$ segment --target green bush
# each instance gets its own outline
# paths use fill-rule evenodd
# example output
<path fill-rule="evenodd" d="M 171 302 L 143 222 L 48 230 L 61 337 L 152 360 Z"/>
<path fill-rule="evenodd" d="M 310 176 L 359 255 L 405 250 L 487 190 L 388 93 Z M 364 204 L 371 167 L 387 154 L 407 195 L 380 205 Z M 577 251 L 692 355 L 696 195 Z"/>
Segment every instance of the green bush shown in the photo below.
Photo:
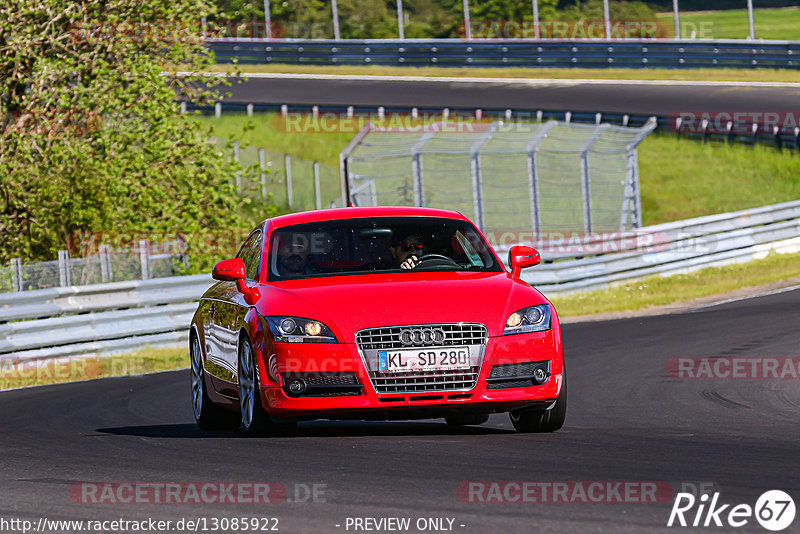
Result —
<path fill-rule="evenodd" d="M 212 9 L 204 0 L 89 0 L 79 3 L 62 0 L 12 0 L 0 8 L 0 113 L 3 120 L 0 141 L 0 264 L 16 256 L 28 260 L 52 260 L 58 249 L 75 248 L 93 234 L 101 234 L 94 242 L 113 241 L 121 235 L 183 235 L 194 254 L 189 270 L 203 269 L 219 255 L 203 255 L 211 235 L 239 233 L 245 225 L 240 214 L 241 204 L 230 182 L 235 168 L 209 140 L 209 132 L 178 112 L 176 93 L 198 102 L 212 97 L 203 78 L 183 79 L 161 74 L 172 65 L 181 64 L 185 70 L 198 71 L 210 62 L 197 25 L 198 15 Z"/>

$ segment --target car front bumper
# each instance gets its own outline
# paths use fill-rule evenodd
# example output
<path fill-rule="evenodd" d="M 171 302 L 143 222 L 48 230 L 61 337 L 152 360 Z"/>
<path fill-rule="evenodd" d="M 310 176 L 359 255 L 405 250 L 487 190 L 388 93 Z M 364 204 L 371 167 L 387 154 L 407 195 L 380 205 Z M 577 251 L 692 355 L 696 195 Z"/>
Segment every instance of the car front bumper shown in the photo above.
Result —
<path fill-rule="evenodd" d="M 563 382 L 563 359 L 558 330 L 506 336 L 488 337 L 481 366 L 474 387 L 460 389 L 378 393 L 373 385 L 363 359 L 355 344 L 272 343 L 270 354 L 264 354 L 260 369 L 262 402 L 272 417 L 298 420 L 323 418 L 364 419 L 387 419 L 440 417 L 456 412 L 501 412 L 516 408 L 530 407 L 549 408 L 560 393 Z M 337 375 L 354 373 L 360 386 L 358 394 L 316 396 L 312 394 L 296 396 L 291 394 L 286 386 L 286 376 L 321 375 Z M 490 386 L 490 376 L 493 366 L 546 361 L 550 376 L 540 386 L 531 381 L 519 388 L 526 381 L 504 382 L 504 387 Z"/>

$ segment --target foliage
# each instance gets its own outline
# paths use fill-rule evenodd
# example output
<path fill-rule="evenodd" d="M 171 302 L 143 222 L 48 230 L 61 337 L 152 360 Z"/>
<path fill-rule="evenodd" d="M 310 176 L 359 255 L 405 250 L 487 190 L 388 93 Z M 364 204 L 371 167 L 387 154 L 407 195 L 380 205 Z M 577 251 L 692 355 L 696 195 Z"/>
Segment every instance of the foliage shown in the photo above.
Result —
<path fill-rule="evenodd" d="M 211 99 L 210 78 L 163 76 L 169 65 L 179 64 L 195 73 L 210 63 L 197 23 L 197 15 L 214 9 L 203 0 L 84 0 L 76 3 L 63 0 L 11 0 L 0 7 L 0 149 L 0 262 L 7 263 L 12 256 L 32 260 L 52 260 L 59 249 L 76 246 L 85 236 L 101 233 L 100 241 L 112 240 L 120 235 L 183 235 L 191 250 L 197 250 L 211 232 L 224 233 L 242 226 L 237 198 L 229 182 L 234 170 L 207 138 L 209 132 L 178 112 L 176 93 L 196 102 Z M 195 254 L 189 269 L 196 270 L 210 262 Z"/>
<path fill-rule="evenodd" d="M 274 35 L 278 37 L 315 38 L 329 38 L 333 37 L 331 5 L 330 0 L 271 0 L 270 7 Z M 341 38 L 397 38 L 397 0 L 337 0 Z M 406 20 L 405 33 L 408 38 L 454 38 L 464 36 L 462 0 L 403 0 L 403 7 Z M 506 0 L 469 0 L 470 16 L 473 21 L 529 21 L 533 19 L 531 3 Z M 602 0 L 591 0 L 573 3 L 558 9 L 558 0 L 539 0 L 540 20 L 555 20 L 602 19 Z M 221 19 L 232 21 L 260 21 L 264 19 L 262 3 L 243 0 L 216 0 Z M 642 1 L 617 1 L 612 3 L 611 14 L 615 20 L 654 20 L 655 12 Z"/>

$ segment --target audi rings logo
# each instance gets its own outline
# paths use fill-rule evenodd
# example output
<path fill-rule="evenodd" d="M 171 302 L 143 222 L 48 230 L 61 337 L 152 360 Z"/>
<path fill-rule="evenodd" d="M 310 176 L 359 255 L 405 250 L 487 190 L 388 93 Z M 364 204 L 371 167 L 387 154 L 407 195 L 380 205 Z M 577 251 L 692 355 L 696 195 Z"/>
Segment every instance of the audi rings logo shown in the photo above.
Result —
<path fill-rule="evenodd" d="M 405 346 L 415 346 L 439 344 L 445 341 L 445 332 L 440 328 L 406 328 L 401 330 L 400 335 L 400 341 Z"/>

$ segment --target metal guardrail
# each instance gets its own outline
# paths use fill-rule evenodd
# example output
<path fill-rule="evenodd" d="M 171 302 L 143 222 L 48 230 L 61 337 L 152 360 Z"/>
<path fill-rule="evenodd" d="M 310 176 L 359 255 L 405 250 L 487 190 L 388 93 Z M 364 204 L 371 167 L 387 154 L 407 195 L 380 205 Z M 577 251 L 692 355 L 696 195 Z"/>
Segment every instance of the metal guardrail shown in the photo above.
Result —
<path fill-rule="evenodd" d="M 59 357 L 97 355 L 134 350 L 146 347 L 177 346 L 188 342 L 188 327 L 199 297 L 214 281 L 206 274 L 148 280 L 44 289 L 0 295 L 0 360 L 9 359 L 32 360 Z"/>
<path fill-rule="evenodd" d="M 104 354 L 134 350 L 149 346 L 184 346 L 188 339 L 188 327 L 198 298 L 213 282 L 208 274 L 138 281 L 36 290 L 0 295 L 0 360 L 27 360 Z M 580 290 L 596 289 L 654 274 L 670 275 L 713 266 L 745 261 L 764 255 L 768 251 L 792 252 L 800 250 L 800 201 L 692 219 L 647 227 L 626 233 L 590 237 L 565 253 L 555 249 L 563 244 L 552 241 L 539 243 L 545 264 L 523 271 L 523 278 L 548 295 Z M 504 256 L 508 247 L 499 247 L 498 251 Z"/>
<path fill-rule="evenodd" d="M 547 294 L 554 294 L 607 288 L 612 283 L 636 280 L 649 275 L 668 275 L 682 273 L 706 267 L 748 261 L 770 250 L 785 252 L 800 251 L 800 201 L 741 211 L 702 217 L 647 227 L 635 231 L 580 239 L 543 242 L 538 244 L 545 264 L 523 272 L 523 279 Z"/>
<path fill-rule="evenodd" d="M 276 63 L 314 65 L 360 65 L 486 67 L 554 67 L 695 68 L 798 68 L 800 64 L 800 41 L 692 40 L 542 40 L 474 40 L 450 39 L 422 40 L 272 40 L 249 38 L 208 40 L 207 44 L 219 63 L 264 64 Z"/>

